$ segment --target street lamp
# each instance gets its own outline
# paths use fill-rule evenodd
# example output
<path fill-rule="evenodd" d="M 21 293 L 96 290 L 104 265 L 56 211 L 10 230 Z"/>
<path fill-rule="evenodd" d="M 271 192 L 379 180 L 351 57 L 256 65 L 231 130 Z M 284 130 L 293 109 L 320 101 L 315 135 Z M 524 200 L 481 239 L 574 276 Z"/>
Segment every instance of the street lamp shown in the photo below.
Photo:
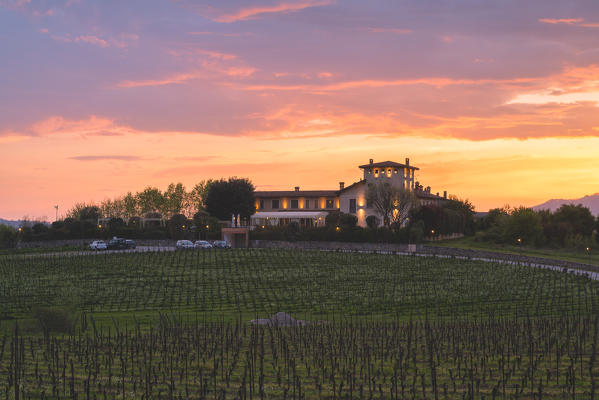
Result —
<path fill-rule="evenodd" d="M 54 207 L 56 211 L 56 214 L 55 221 L 59 220 L 58 219 L 58 211 L 59 207 L 60 206 L 56 205 Z"/>

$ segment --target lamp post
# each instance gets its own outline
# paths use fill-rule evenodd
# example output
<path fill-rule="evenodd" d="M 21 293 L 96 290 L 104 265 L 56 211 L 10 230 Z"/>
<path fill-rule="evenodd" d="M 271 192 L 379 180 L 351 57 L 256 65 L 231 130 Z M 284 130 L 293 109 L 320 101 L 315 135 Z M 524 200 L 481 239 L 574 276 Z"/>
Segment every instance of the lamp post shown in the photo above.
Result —
<path fill-rule="evenodd" d="M 588 255 L 589 261 L 589 265 L 591 262 L 591 256 L 590 247 L 586 247 L 586 252 Z"/>
<path fill-rule="evenodd" d="M 54 207 L 56 211 L 55 221 L 59 220 L 58 219 L 58 213 L 59 205 L 55 205 Z"/>

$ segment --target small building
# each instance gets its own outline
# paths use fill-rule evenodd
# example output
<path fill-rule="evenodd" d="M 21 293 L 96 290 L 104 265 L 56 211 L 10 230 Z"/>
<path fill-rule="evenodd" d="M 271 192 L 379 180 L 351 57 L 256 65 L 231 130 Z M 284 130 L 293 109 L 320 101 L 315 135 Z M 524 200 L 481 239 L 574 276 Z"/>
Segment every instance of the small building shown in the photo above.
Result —
<path fill-rule="evenodd" d="M 356 215 L 358 220 L 358 226 L 366 227 L 366 218 L 370 215 L 376 215 L 380 218 L 374 209 L 367 204 L 367 192 L 369 183 L 385 182 L 415 193 L 421 204 L 426 205 L 439 205 L 447 199 L 447 191 L 442 197 L 431 193 L 430 187 L 424 188 L 416 181 L 415 173 L 420 169 L 411 165 L 407 157 L 404 164 L 392 161 L 376 162 L 371 158 L 367 164 L 359 166 L 363 174 L 363 179 L 348 186 L 341 181 L 337 190 L 301 190 L 296 186 L 293 191 L 255 191 L 255 198 L 256 213 L 251 217 L 251 227 L 285 225 L 293 221 L 298 222 L 302 227 L 323 226 L 326 216 L 332 212 L 341 212 Z"/>

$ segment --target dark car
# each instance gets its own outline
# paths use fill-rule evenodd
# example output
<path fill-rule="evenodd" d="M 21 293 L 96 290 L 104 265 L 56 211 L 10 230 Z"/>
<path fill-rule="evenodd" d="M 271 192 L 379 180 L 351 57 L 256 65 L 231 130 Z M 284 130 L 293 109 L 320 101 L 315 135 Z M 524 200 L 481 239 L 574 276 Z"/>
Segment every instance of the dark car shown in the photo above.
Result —
<path fill-rule="evenodd" d="M 135 244 L 132 240 L 128 240 L 121 238 L 112 238 L 108 243 L 107 248 L 110 250 L 122 250 L 126 249 L 135 248 Z"/>

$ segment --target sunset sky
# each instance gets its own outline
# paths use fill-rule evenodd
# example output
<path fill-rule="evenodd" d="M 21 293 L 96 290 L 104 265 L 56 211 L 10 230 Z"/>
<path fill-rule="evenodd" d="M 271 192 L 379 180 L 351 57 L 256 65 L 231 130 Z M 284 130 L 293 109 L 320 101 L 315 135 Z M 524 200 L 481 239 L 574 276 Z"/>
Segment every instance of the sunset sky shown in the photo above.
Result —
<path fill-rule="evenodd" d="M 0 218 L 54 217 L 54 204 L 64 213 L 76 202 L 96 202 L 151 185 L 164 189 L 171 182 L 182 182 L 189 188 L 203 179 L 233 176 L 249 177 L 259 189 L 336 189 L 340 180 L 349 184 L 361 178 L 357 166 L 371 159 L 403 162 L 406 157 L 419 168 L 417 179 L 425 186 L 469 199 L 480 212 L 503 205 L 535 205 L 551 198 L 577 198 L 599 191 L 599 1 L 361 0 L 262 0 L 256 1 L 128 0 L 0 0 Z"/>

